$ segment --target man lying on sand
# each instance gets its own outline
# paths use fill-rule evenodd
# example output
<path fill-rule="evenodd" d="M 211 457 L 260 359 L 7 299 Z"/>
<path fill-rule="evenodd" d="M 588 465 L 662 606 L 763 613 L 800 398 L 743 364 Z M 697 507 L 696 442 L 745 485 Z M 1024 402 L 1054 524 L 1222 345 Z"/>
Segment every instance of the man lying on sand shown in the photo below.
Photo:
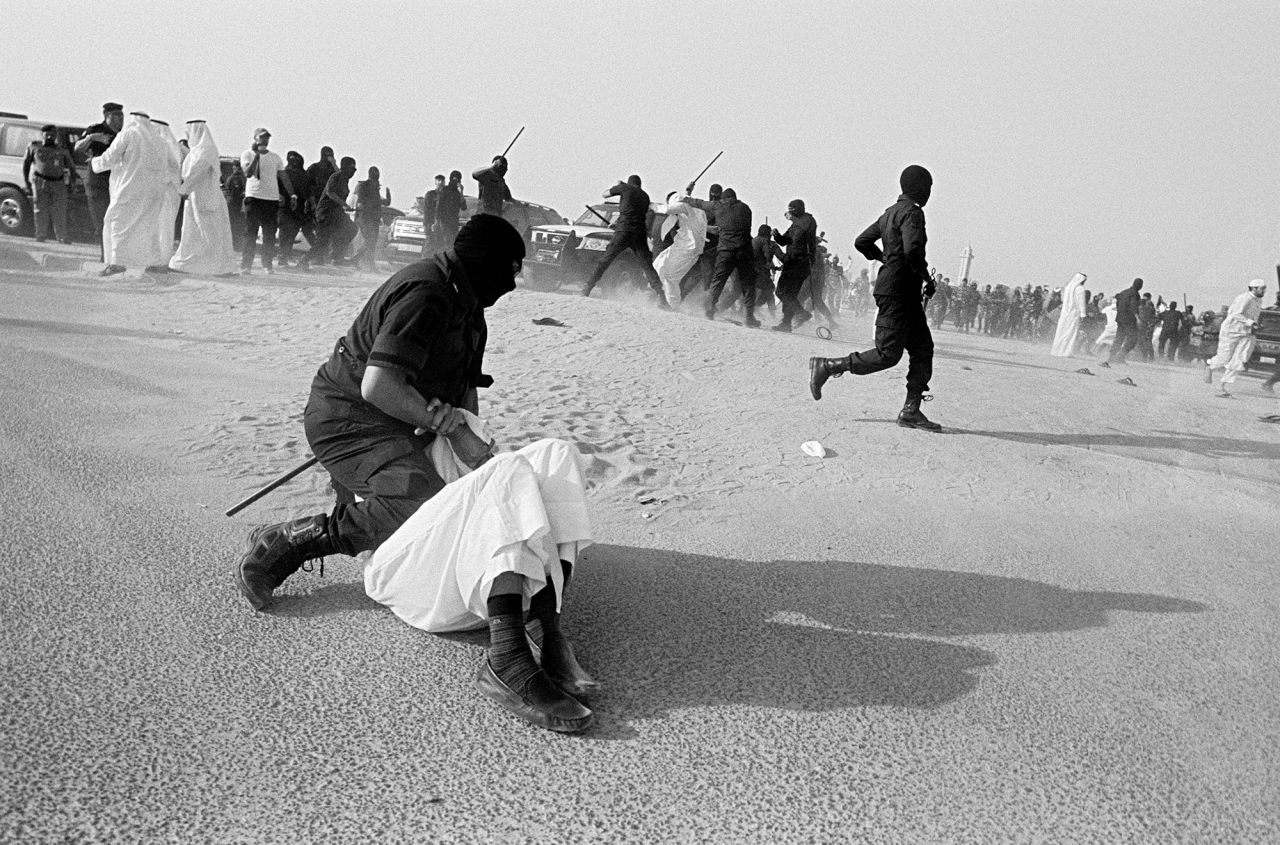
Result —
<path fill-rule="evenodd" d="M 457 235 L 453 249 L 402 269 L 375 292 L 314 379 L 304 417 L 306 436 L 315 456 L 333 478 L 341 499 L 332 512 L 254 529 L 233 574 L 238 588 L 257 611 L 270 606 L 273 590 L 308 560 L 378 549 L 390 539 L 395 550 L 373 557 L 367 580 L 374 598 L 391 606 L 404 620 L 429 630 L 455 630 L 489 622 L 491 647 L 476 683 L 480 691 L 531 723 L 566 733 L 585 729 L 593 715 L 578 699 L 598 686 L 578 664 L 559 626 L 559 603 L 577 548 L 590 541 L 573 447 L 537 444 L 490 463 L 482 426 L 460 408 L 476 409 L 476 389 L 493 383 L 481 370 L 487 330 L 483 311 L 512 289 L 526 249 L 518 232 L 502 218 L 484 214 L 473 216 Z M 525 628 L 526 606 L 543 633 L 541 666 L 534 660 Z M 450 518 L 457 527 L 448 537 L 431 531 Z M 429 501 L 446 489 L 446 477 L 458 477 L 438 506 Z M 424 590 L 438 593 L 431 607 L 418 606 Z M 432 514 L 399 531 L 414 515 L 434 506 Z M 451 449 L 432 442 L 447 437 Z"/>

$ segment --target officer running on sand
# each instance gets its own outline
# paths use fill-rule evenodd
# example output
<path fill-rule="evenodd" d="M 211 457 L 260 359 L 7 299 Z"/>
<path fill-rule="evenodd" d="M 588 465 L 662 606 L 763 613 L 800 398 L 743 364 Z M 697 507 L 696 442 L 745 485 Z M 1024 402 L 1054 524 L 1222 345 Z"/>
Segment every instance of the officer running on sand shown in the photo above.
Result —
<path fill-rule="evenodd" d="M 940 431 L 941 426 L 929 420 L 919 409 L 932 374 L 933 344 L 924 309 L 924 300 L 932 296 L 936 288 L 925 257 L 926 237 L 923 209 L 931 194 L 932 178 L 928 170 L 918 165 L 911 165 L 902 172 L 900 179 L 902 193 L 895 204 L 891 206 L 855 240 L 855 248 L 869 260 L 883 262 L 873 291 L 877 309 L 874 349 L 840 358 L 810 358 L 810 389 L 815 400 L 821 399 L 821 391 L 828 378 L 848 372 L 863 376 L 897 365 L 905 349 L 910 357 L 907 379 L 907 399 L 897 421 L 900 426 Z"/>
<path fill-rule="evenodd" d="M 511 224 L 493 215 L 477 214 L 460 230 L 451 249 L 401 269 L 374 293 L 313 380 L 303 420 L 308 443 L 339 489 L 339 502 L 332 511 L 255 529 L 232 574 L 240 591 L 256 610 L 265 609 L 284 580 L 308 561 L 334 554 L 352 555 L 377 548 L 445 485 L 425 449 L 433 436 L 453 437 L 466 423 L 458 408 L 477 411 L 476 389 L 493 383 L 481 370 L 487 332 L 484 311 L 512 289 L 525 252 L 524 240 Z M 530 612 L 544 630 L 540 665 L 533 659 L 525 630 L 520 578 L 514 587 L 501 589 L 496 579 L 488 597 L 491 646 L 481 691 L 526 720 L 557 731 L 576 732 L 589 724 L 592 713 L 568 692 L 597 686 L 576 661 L 567 639 L 560 632 L 555 587 L 547 586 L 530 598 Z"/>

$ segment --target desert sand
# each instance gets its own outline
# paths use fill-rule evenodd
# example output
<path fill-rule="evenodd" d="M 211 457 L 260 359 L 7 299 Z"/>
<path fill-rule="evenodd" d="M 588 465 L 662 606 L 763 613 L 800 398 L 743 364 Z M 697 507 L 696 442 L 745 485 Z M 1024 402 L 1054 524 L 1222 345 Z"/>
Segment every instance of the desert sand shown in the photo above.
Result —
<path fill-rule="evenodd" d="M 1215 399 L 1194 368 L 1138 363 L 1103 371 L 1091 359 L 1052 360 L 1046 347 L 940 331 L 930 415 L 947 428 L 939 435 L 896 427 L 905 369 L 830 381 L 821 403 L 807 396 L 807 356 L 845 354 L 870 342 L 871 318 L 847 319 L 832 341 L 744 328 L 633 302 L 518 290 L 494 307 L 481 410 L 509 449 L 549 435 L 574 441 L 588 461 L 596 539 L 578 568 L 565 617 L 584 664 L 607 685 L 589 734 L 563 738 L 522 724 L 472 691 L 484 636 L 437 637 L 409 628 L 363 594 L 359 563 L 343 557 L 289 579 L 274 612 L 255 615 L 233 587 L 230 571 L 250 527 L 328 508 L 327 477 L 314 469 L 231 520 L 224 509 L 309 455 L 300 420 L 311 377 L 381 277 L 281 275 L 223 280 L 0 268 L 0 465 L 7 483 L 0 591 L 5 676 L 0 841 L 880 842 L 1263 842 L 1280 838 L 1276 545 L 1280 426 L 1258 421 L 1280 407 L 1246 375 L 1233 401 Z M 824 459 L 799 451 L 811 439 L 827 447 Z"/>

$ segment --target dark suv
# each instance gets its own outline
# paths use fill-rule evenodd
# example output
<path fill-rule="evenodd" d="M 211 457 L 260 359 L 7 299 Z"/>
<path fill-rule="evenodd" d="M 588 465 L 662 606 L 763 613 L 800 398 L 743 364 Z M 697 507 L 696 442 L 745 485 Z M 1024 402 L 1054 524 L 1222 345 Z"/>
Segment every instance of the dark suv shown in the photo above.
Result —
<path fill-rule="evenodd" d="M 26 190 L 22 172 L 22 164 L 30 144 L 43 138 L 41 127 L 51 122 L 30 119 L 25 115 L 0 112 L 0 233 L 14 235 L 34 235 L 32 200 Z M 75 239 L 90 242 L 94 240 L 84 189 L 84 181 L 89 175 L 88 161 L 77 160 L 77 180 L 73 183 L 68 199 L 67 216 L 70 232 Z M 59 141 L 69 150 L 83 137 L 85 127 L 56 124 L 58 128 Z"/>

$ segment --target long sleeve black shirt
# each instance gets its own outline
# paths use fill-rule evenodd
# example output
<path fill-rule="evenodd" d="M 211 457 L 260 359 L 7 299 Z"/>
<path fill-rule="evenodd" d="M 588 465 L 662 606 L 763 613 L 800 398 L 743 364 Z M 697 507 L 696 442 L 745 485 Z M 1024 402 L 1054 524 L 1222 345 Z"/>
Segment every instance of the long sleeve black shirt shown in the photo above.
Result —
<path fill-rule="evenodd" d="M 783 261 L 784 266 L 812 265 L 817 252 L 817 226 L 815 218 L 807 212 L 793 219 L 791 225 L 785 233 L 780 233 L 773 238 L 780 244 L 788 248 Z"/>
<path fill-rule="evenodd" d="M 619 196 L 619 213 L 613 225 L 614 231 L 642 234 L 647 233 L 647 216 L 649 212 L 650 197 L 642 188 L 628 183 L 619 182 L 609 189 L 609 196 Z"/>
<path fill-rule="evenodd" d="M 869 260 L 883 262 L 873 290 L 874 295 L 919 300 L 922 294 L 922 285 L 928 277 L 928 264 L 925 256 L 926 238 L 924 213 L 920 206 L 904 194 L 882 214 L 880 218 L 855 239 L 854 248 Z M 875 244 L 878 239 L 884 248 Z"/>

